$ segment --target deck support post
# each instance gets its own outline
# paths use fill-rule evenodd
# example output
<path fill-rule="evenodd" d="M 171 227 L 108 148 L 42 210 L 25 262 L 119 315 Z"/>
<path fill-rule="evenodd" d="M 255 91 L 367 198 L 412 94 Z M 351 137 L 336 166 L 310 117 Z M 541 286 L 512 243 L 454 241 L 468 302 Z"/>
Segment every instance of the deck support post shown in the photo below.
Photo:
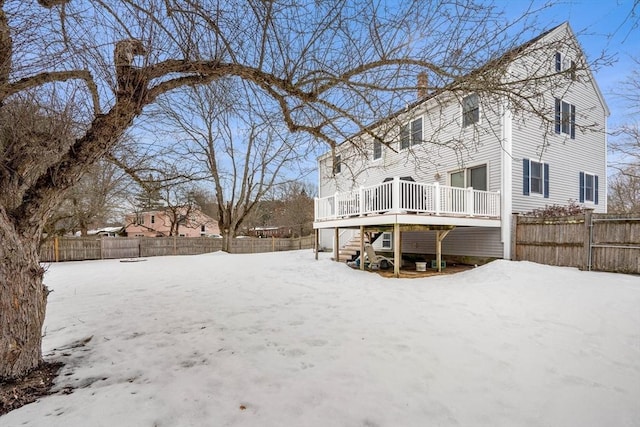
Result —
<path fill-rule="evenodd" d="M 314 246 L 315 256 L 315 260 L 318 260 L 319 244 L 319 229 L 315 229 L 314 232 Z"/>
<path fill-rule="evenodd" d="M 393 234 L 394 240 L 394 257 L 393 261 L 394 267 L 394 277 L 400 277 L 400 269 L 402 262 L 401 255 L 402 257 L 401 250 L 401 234 L 400 225 L 396 222 L 394 225 L 394 230 Z"/>
<path fill-rule="evenodd" d="M 442 242 L 447 235 L 451 230 L 437 230 L 436 233 L 436 260 L 438 272 L 442 272 L 442 248 L 441 246 Z"/>
<path fill-rule="evenodd" d="M 337 263 L 338 262 L 340 261 L 339 256 L 339 228 L 335 226 L 334 231 L 334 246 L 333 250 L 334 254 L 334 259 Z"/>
<path fill-rule="evenodd" d="M 360 256 L 359 254 L 360 264 L 359 266 L 361 271 L 365 269 L 365 263 L 364 258 L 365 252 L 364 248 L 365 244 L 365 240 L 364 242 L 365 237 L 364 230 L 366 229 L 361 224 L 360 229 Z"/>

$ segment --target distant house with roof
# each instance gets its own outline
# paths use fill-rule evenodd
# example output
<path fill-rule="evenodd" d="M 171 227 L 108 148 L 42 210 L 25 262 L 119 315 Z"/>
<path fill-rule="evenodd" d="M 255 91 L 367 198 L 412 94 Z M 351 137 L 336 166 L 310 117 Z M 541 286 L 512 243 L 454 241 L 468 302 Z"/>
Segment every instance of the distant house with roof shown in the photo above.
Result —
<path fill-rule="evenodd" d="M 216 220 L 203 213 L 199 209 L 187 207 L 172 208 L 165 207 L 161 208 L 133 213 L 126 216 L 126 223 L 125 230 L 128 237 L 165 237 L 169 236 L 190 237 L 206 237 L 212 235 L 219 235 L 220 231 Z"/>

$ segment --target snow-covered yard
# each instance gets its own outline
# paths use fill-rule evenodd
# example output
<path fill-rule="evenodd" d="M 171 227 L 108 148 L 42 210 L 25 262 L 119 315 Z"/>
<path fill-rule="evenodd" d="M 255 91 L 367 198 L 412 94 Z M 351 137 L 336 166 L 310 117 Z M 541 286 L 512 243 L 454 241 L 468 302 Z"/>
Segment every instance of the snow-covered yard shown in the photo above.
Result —
<path fill-rule="evenodd" d="M 499 261 L 460 274 L 418 279 L 387 279 L 331 262 L 325 253 L 315 262 L 311 250 L 286 253 L 234 255 L 220 253 L 188 257 L 158 257 L 135 263 L 100 261 L 50 265 L 45 281 L 54 292 L 49 297 L 44 353 L 66 362 L 55 387 L 76 386 L 72 395 L 56 394 L 0 417 L 0 426 L 531 426 L 640 426 L 640 277 L 590 272 L 518 262 Z M 70 343 L 93 335 L 85 346 L 68 350 Z"/>

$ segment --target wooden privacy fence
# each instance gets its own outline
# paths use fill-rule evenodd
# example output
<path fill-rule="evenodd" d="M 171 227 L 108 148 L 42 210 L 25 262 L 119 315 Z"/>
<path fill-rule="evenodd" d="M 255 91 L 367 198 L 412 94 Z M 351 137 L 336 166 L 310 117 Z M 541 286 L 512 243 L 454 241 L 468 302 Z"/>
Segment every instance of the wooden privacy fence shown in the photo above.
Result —
<path fill-rule="evenodd" d="M 514 235 L 515 259 L 531 261 L 551 265 L 576 267 L 586 270 L 604 271 L 640 274 L 640 217 L 631 217 L 627 215 L 609 214 L 596 214 L 588 211 L 583 214 L 569 217 L 546 218 L 514 216 L 515 231 Z"/>
<path fill-rule="evenodd" d="M 223 239 L 174 237 L 125 237 L 119 238 L 105 237 L 101 238 L 93 237 L 62 237 L 46 241 L 40 248 L 40 261 L 45 262 L 70 261 L 128 258 L 174 255 L 194 255 L 208 253 L 222 250 L 223 244 Z M 300 238 L 257 238 L 233 239 L 230 246 L 230 253 L 250 253 L 282 251 L 313 248 L 314 240 L 313 235 Z"/>

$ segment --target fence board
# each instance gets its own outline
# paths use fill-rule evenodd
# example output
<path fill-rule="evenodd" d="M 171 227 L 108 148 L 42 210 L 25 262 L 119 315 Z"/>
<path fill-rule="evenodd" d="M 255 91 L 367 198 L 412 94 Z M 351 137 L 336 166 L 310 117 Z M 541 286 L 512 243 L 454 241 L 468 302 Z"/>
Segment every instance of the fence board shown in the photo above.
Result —
<path fill-rule="evenodd" d="M 195 255 L 213 252 L 222 250 L 223 239 L 205 238 L 165 237 L 99 238 L 93 237 L 83 238 L 71 237 L 64 237 L 45 241 L 40 247 L 40 261 L 45 262 L 56 262 L 56 244 L 59 261 L 69 261 L 144 257 L 177 255 Z M 230 246 L 230 253 L 251 253 L 294 250 L 313 248 L 314 242 L 312 235 L 300 238 L 257 238 L 233 239 Z"/>
<path fill-rule="evenodd" d="M 551 265 L 589 268 L 593 270 L 640 274 L 640 218 L 631 218 L 626 215 L 586 213 L 582 215 L 558 218 L 541 218 L 516 216 L 515 259 L 531 261 Z"/>

